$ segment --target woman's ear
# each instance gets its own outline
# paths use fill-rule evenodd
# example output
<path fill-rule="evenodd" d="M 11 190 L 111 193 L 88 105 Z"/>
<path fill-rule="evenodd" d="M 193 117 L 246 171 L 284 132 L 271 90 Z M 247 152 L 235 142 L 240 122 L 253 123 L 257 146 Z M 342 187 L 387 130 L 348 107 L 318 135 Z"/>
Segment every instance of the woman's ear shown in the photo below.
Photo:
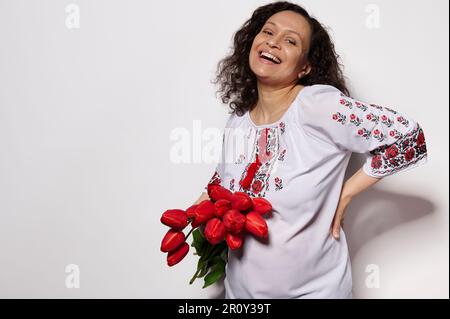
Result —
<path fill-rule="evenodd" d="M 302 69 L 300 73 L 299 72 L 298 77 L 299 79 L 307 75 L 311 72 L 311 67 L 308 62 Z"/>

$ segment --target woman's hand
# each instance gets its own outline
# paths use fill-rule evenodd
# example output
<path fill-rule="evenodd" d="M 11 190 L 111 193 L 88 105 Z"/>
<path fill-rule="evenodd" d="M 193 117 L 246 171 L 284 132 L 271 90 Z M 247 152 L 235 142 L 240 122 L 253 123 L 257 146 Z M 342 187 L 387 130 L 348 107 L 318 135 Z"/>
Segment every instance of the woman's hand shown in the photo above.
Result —
<path fill-rule="evenodd" d="M 341 195 L 337 209 L 334 216 L 331 228 L 331 232 L 333 237 L 337 240 L 339 239 L 340 233 L 340 228 L 343 226 L 345 211 L 352 199 L 352 196 L 346 195 Z"/>
<path fill-rule="evenodd" d="M 210 198 L 207 192 L 203 192 L 199 198 L 195 201 L 193 205 L 199 204 L 201 202 L 205 200 L 210 200 Z"/>
<path fill-rule="evenodd" d="M 382 179 L 381 177 L 378 178 L 367 175 L 361 168 L 351 177 L 345 182 L 342 189 L 340 198 L 337 209 L 335 213 L 330 231 L 335 239 L 339 239 L 340 231 L 341 226 L 343 226 L 344 215 L 347 207 L 354 197 L 363 191 L 374 185 Z"/>

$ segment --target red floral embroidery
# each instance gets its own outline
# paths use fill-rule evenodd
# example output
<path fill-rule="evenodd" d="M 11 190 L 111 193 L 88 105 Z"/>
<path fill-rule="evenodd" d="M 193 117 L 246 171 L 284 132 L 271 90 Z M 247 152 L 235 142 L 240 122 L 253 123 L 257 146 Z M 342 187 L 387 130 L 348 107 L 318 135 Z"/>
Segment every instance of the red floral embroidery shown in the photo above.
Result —
<path fill-rule="evenodd" d="M 385 152 L 385 156 L 390 159 L 391 158 L 395 158 L 398 154 L 398 149 L 396 145 L 391 145 L 393 146 L 388 147 L 386 151 Z"/>
<path fill-rule="evenodd" d="M 391 127 L 392 126 L 394 122 L 389 118 L 385 115 L 382 115 L 381 117 L 382 123 L 386 125 L 387 127 Z"/>
<path fill-rule="evenodd" d="M 403 135 L 402 133 L 395 129 L 391 131 L 390 130 L 389 135 L 392 137 L 397 138 L 395 139 L 400 139 Z"/>
<path fill-rule="evenodd" d="M 398 113 L 394 110 L 390 108 L 386 107 L 384 107 L 384 109 L 394 114 L 396 114 Z"/>
<path fill-rule="evenodd" d="M 234 178 L 230 180 L 230 189 L 229 187 L 230 191 L 234 192 L 235 180 Z"/>
<path fill-rule="evenodd" d="M 283 161 L 285 156 L 286 150 L 285 148 L 280 154 L 278 158 L 279 161 Z"/>
<path fill-rule="evenodd" d="M 263 186 L 263 184 L 261 180 L 255 180 L 257 181 L 253 182 L 252 186 L 252 190 L 254 193 L 258 193 L 262 190 Z"/>
<path fill-rule="evenodd" d="M 371 138 L 370 137 L 370 131 L 369 131 L 365 128 L 361 128 L 363 129 L 360 129 L 357 131 L 358 135 L 366 138 L 367 139 Z"/>
<path fill-rule="evenodd" d="M 362 111 L 366 111 L 367 110 L 367 106 L 363 103 L 359 101 L 355 101 L 355 103 L 356 107 L 362 110 Z"/>
<path fill-rule="evenodd" d="M 342 124 L 343 125 L 345 124 L 346 120 L 346 116 L 342 114 L 339 112 L 336 113 L 332 115 L 332 119 Z"/>
<path fill-rule="evenodd" d="M 207 185 L 212 184 L 218 184 L 220 185 L 222 181 L 221 182 L 221 178 L 217 170 L 216 170 L 213 175 L 210 179 L 206 186 L 205 185 L 204 189 L 207 190 Z"/>
<path fill-rule="evenodd" d="M 417 146 L 421 146 L 425 143 L 425 139 L 424 135 L 422 131 L 420 131 L 417 137 L 417 138 L 416 142 Z"/>
<path fill-rule="evenodd" d="M 381 156 L 377 155 L 375 156 L 373 156 L 372 159 L 371 164 L 372 168 L 377 169 L 381 167 L 382 163 L 382 161 Z"/>
<path fill-rule="evenodd" d="M 370 104 L 371 107 L 376 108 L 380 110 L 383 110 L 383 107 L 375 104 Z"/>
<path fill-rule="evenodd" d="M 354 114 L 351 114 L 350 117 L 350 123 L 355 124 L 353 125 L 359 126 L 362 122 L 362 120 Z"/>
<path fill-rule="evenodd" d="M 394 125 L 396 121 L 402 124 L 406 127 L 410 125 L 409 121 L 395 111 L 389 108 L 374 104 L 369 104 L 370 108 L 379 110 L 361 114 L 355 113 L 343 113 L 337 112 L 332 114 L 332 119 L 340 124 L 345 125 L 347 120 L 347 116 L 348 114 L 350 124 L 353 124 L 358 127 L 362 126 L 364 119 L 377 125 L 380 123 L 385 127 L 390 128 Z M 376 139 L 380 142 L 384 141 L 388 132 L 390 136 L 394 137 L 398 139 L 402 137 L 402 135 L 398 130 L 393 129 L 385 133 L 383 129 L 379 127 L 370 132 L 367 128 L 362 127 L 356 131 L 357 135 L 366 139 L 370 139 L 372 137 Z M 363 103 L 341 93 L 340 96 L 339 103 L 349 109 L 353 109 L 357 108 L 364 112 L 369 108 Z M 398 115 L 395 120 L 391 118 L 386 114 L 374 114 L 384 112 L 385 113 L 387 112 Z"/>
<path fill-rule="evenodd" d="M 423 131 L 419 124 L 417 124 L 415 129 L 402 137 L 393 144 L 380 146 L 369 153 L 373 155 L 371 162 L 371 166 L 374 174 L 385 175 L 396 172 L 416 163 L 423 158 L 427 156 L 427 151 L 425 139 Z"/>
<path fill-rule="evenodd" d="M 340 102 L 340 104 L 349 108 L 352 109 L 352 104 L 349 100 L 345 99 L 341 99 Z"/>
<path fill-rule="evenodd" d="M 367 120 L 368 120 L 375 123 L 376 124 L 378 124 L 379 120 L 379 117 L 375 114 L 371 113 L 366 115 Z"/>
<path fill-rule="evenodd" d="M 263 197 L 268 189 L 270 172 L 274 166 L 279 155 L 280 144 L 279 143 L 279 137 L 284 126 L 284 122 L 280 122 L 278 126 L 274 127 L 258 129 L 256 133 L 256 140 L 254 154 L 254 162 L 247 164 L 242 174 L 239 182 L 240 188 L 239 190 L 244 192 L 253 197 Z"/>
<path fill-rule="evenodd" d="M 208 184 L 221 184 L 221 179 L 219 173 L 216 171 L 215 171 Z"/>
<path fill-rule="evenodd" d="M 380 130 L 376 129 L 372 132 L 374 138 L 378 140 L 380 142 L 384 141 L 385 137 L 385 136 Z"/>
<path fill-rule="evenodd" d="M 397 116 L 397 121 L 404 125 L 404 126 L 408 127 L 409 125 L 409 121 L 404 118 L 405 117 L 400 116 L 398 118 Z"/>
<path fill-rule="evenodd" d="M 415 152 L 414 148 L 409 148 L 406 152 L 404 157 L 406 161 L 410 161 L 414 158 Z"/>
<path fill-rule="evenodd" d="M 274 181 L 275 183 L 275 190 L 277 191 L 282 189 L 283 187 L 282 179 L 278 177 L 275 177 Z"/>
<path fill-rule="evenodd" d="M 280 133 L 283 134 L 285 131 L 285 124 L 284 122 L 280 122 L 279 125 L 280 129 Z"/>

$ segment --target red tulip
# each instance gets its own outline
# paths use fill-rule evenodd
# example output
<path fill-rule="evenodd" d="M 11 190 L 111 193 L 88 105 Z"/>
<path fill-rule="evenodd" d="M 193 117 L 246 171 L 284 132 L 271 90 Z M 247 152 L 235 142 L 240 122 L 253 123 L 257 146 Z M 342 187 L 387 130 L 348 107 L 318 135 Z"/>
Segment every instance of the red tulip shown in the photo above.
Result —
<path fill-rule="evenodd" d="M 172 251 L 179 247 L 184 241 L 185 243 L 185 236 L 183 232 L 175 230 L 176 229 L 170 229 L 166 234 L 163 239 L 161 244 L 161 248 L 160 248 L 162 252 L 167 252 Z"/>
<path fill-rule="evenodd" d="M 215 245 L 219 243 L 225 238 L 226 232 L 225 226 L 223 224 L 220 220 L 219 218 L 213 218 L 207 222 L 204 233 L 206 239 L 213 245 Z"/>
<path fill-rule="evenodd" d="M 246 217 L 236 209 L 232 209 L 227 211 L 223 217 L 223 223 L 226 229 L 231 232 L 236 234 L 242 231 L 244 227 L 246 221 Z"/>
<path fill-rule="evenodd" d="M 231 204 L 229 200 L 224 199 L 220 199 L 214 203 L 215 207 L 215 215 L 220 218 L 224 217 L 223 216 L 227 211 L 231 209 Z"/>
<path fill-rule="evenodd" d="M 205 200 L 201 202 L 200 202 L 196 208 L 195 207 L 194 215 L 194 219 L 191 225 L 195 228 L 204 223 L 208 221 L 212 218 L 215 217 L 215 208 L 214 203 L 209 200 Z"/>
<path fill-rule="evenodd" d="M 180 230 L 186 227 L 188 223 L 187 216 L 185 211 L 180 209 L 170 209 L 165 211 L 162 215 L 161 219 L 160 219 L 162 223 L 170 227 Z"/>
<path fill-rule="evenodd" d="M 230 200 L 232 193 L 231 191 L 225 188 L 218 184 L 208 184 L 207 189 L 208 194 L 211 200 L 213 201 L 217 201 L 221 199 L 223 199 Z"/>
<path fill-rule="evenodd" d="M 176 264 L 182 260 L 187 254 L 189 250 L 189 244 L 185 242 L 184 243 L 174 250 L 169 252 L 167 256 L 167 262 L 168 266 L 172 266 Z"/>
<path fill-rule="evenodd" d="M 242 246 L 244 237 L 243 234 L 244 233 L 235 234 L 231 233 L 227 233 L 226 237 L 226 241 L 229 248 L 233 250 L 240 248 Z"/>
<path fill-rule="evenodd" d="M 245 229 L 250 233 L 258 237 L 265 238 L 269 237 L 268 236 L 268 227 L 266 222 L 262 216 L 258 213 L 252 211 L 246 215 Z"/>
<path fill-rule="evenodd" d="M 252 207 L 252 201 L 251 199 L 246 193 L 242 192 L 235 192 L 232 196 L 230 201 L 233 209 L 236 209 L 240 211 L 244 211 Z"/>
<path fill-rule="evenodd" d="M 195 209 L 199 206 L 195 204 L 191 206 L 187 209 L 186 210 L 186 214 L 188 218 L 194 218 L 195 216 Z"/>
<path fill-rule="evenodd" d="M 271 211 L 272 211 L 272 207 L 271 203 L 264 198 L 260 197 L 258 198 L 254 198 L 252 199 L 253 203 L 253 206 L 252 211 L 258 212 L 261 215 L 263 215 Z"/>

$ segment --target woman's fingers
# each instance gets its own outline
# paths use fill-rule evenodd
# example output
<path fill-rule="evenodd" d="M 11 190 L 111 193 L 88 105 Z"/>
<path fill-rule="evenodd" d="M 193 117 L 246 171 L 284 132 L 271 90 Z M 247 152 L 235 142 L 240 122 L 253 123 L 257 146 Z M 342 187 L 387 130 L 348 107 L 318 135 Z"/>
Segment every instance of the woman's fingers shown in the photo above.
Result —
<path fill-rule="evenodd" d="M 338 240 L 340 236 L 340 229 L 343 225 L 343 222 L 344 210 L 340 205 L 337 210 L 333 219 L 332 226 L 332 234 L 334 238 Z"/>
<path fill-rule="evenodd" d="M 340 229 L 340 217 L 336 214 L 333 221 L 332 232 L 333 236 L 335 239 L 339 239 Z"/>

